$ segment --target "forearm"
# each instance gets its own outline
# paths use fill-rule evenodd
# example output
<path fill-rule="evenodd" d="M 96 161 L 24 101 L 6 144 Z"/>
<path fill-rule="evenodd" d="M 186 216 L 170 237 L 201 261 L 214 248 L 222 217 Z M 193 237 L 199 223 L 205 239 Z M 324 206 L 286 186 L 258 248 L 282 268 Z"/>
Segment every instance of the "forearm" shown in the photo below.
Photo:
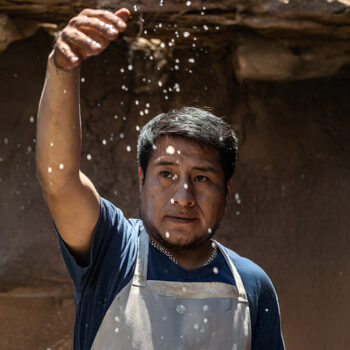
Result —
<path fill-rule="evenodd" d="M 37 142 L 36 155 L 37 173 L 42 187 L 45 192 L 55 192 L 64 190 L 70 182 L 79 180 L 80 155 L 81 149 L 80 95 L 79 88 L 80 72 L 79 68 L 66 72 L 58 69 L 55 65 L 51 54 L 48 60 L 46 78 L 39 105 L 37 121 Z"/>

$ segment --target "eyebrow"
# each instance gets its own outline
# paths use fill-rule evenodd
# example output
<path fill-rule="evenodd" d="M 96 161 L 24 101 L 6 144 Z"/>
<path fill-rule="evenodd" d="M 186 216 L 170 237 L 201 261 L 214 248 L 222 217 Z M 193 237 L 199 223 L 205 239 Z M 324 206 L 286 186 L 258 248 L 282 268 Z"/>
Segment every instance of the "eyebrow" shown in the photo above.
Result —
<path fill-rule="evenodd" d="M 209 165 L 205 166 L 195 166 L 193 169 L 201 171 L 206 172 L 218 173 L 218 171 L 213 167 Z M 154 165 L 157 166 L 174 166 L 178 167 L 178 165 L 176 162 L 164 160 L 157 160 Z"/>

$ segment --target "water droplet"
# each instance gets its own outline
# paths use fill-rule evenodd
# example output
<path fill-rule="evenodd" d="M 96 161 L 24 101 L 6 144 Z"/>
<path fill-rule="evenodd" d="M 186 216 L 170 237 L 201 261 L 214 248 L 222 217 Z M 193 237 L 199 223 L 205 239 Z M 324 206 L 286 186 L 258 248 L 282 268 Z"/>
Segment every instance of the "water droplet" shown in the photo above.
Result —
<path fill-rule="evenodd" d="M 8 138 L 4 138 L 4 144 L 7 145 L 9 141 Z"/>
<path fill-rule="evenodd" d="M 128 69 L 129 71 L 133 70 L 133 66 L 132 65 L 128 65 Z"/>
<path fill-rule="evenodd" d="M 179 314 L 183 314 L 186 310 L 185 306 L 183 305 L 178 305 L 176 308 L 176 312 L 181 313 Z"/>
<path fill-rule="evenodd" d="M 219 269 L 215 266 L 214 265 L 213 270 L 214 274 L 218 274 L 219 273 Z"/>
<path fill-rule="evenodd" d="M 33 116 L 30 116 L 29 121 L 32 123 L 34 123 L 35 119 Z"/>
<path fill-rule="evenodd" d="M 120 318 L 117 316 L 115 316 L 115 321 L 118 322 L 120 321 Z"/>
<path fill-rule="evenodd" d="M 235 199 L 237 204 L 241 204 L 241 201 L 239 193 L 237 193 L 239 192 L 235 193 Z"/>
<path fill-rule="evenodd" d="M 199 324 L 195 323 L 193 326 L 194 329 L 197 330 L 199 329 Z"/>
<path fill-rule="evenodd" d="M 52 167 L 48 167 L 48 172 L 51 173 L 52 171 Z"/>
<path fill-rule="evenodd" d="M 136 130 L 139 131 L 140 129 L 140 128 L 137 124 L 136 126 Z"/>
<path fill-rule="evenodd" d="M 186 189 L 188 189 L 188 184 L 186 182 L 184 185 L 185 190 Z"/>
<path fill-rule="evenodd" d="M 270 310 L 267 308 L 265 308 L 265 312 L 268 312 Z"/>
<path fill-rule="evenodd" d="M 62 169 L 60 170 L 64 169 L 64 164 L 62 163 L 59 164 L 59 169 Z"/>
<path fill-rule="evenodd" d="M 190 36 L 190 33 L 188 31 L 184 31 L 186 32 L 183 32 L 183 36 L 186 38 Z"/>
<path fill-rule="evenodd" d="M 171 154 L 171 155 L 175 153 L 175 148 L 173 146 L 169 145 L 166 149 L 166 153 Z"/>
<path fill-rule="evenodd" d="M 121 68 L 120 71 L 122 73 L 126 72 L 125 71 L 124 68 Z"/>
<path fill-rule="evenodd" d="M 166 238 L 169 238 L 170 236 L 170 234 L 167 230 L 165 233 Z"/>
<path fill-rule="evenodd" d="M 92 158 L 91 154 L 87 154 L 86 158 L 88 159 L 86 160 L 91 160 Z"/>
<path fill-rule="evenodd" d="M 62 91 L 64 92 L 62 93 L 67 94 L 67 90 L 66 89 Z"/>
<path fill-rule="evenodd" d="M 115 328 L 115 333 L 118 333 L 119 332 L 119 328 Z"/>
<path fill-rule="evenodd" d="M 207 323 L 208 321 L 207 317 L 206 319 L 205 317 L 203 320 L 204 323 Z"/>
<path fill-rule="evenodd" d="M 81 79 L 82 84 L 83 83 L 85 82 L 85 78 L 83 76 Z"/>
<path fill-rule="evenodd" d="M 124 134 L 122 133 L 120 133 L 120 139 L 123 139 L 124 138 Z"/>
<path fill-rule="evenodd" d="M 172 199 L 170 201 L 172 205 L 173 204 L 175 203 L 174 198 L 170 198 Z"/>
<path fill-rule="evenodd" d="M 190 6 L 191 5 L 191 1 L 187 1 L 186 4 L 186 6 Z"/>
<path fill-rule="evenodd" d="M 106 145 L 107 142 L 106 139 L 103 139 L 102 142 L 103 145 Z"/>
<path fill-rule="evenodd" d="M 212 229 L 210 228 L 208 228 L 208 233 L 212 233 Z"/>
<path fill-rule="evenodd" d="M 128 145 L 126 147 L 127 152 L 130 152 L 131 151 L 131 147 L 132 146 Z"/>
<path fill-rule="evenodd" d="M 189 58 L 188 61 L 190 63 L 195 63 L 195 59 L 193 58 Z"/>

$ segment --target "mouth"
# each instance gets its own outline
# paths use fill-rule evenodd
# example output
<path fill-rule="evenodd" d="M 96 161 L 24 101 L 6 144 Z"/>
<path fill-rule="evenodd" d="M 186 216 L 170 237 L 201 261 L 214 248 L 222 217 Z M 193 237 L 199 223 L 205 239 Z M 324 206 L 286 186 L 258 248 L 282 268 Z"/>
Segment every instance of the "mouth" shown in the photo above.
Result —
<path fill-rule="evenodd" d="M 165 219 L 167 219 L 169 221 L 180 224 L 183 223 L 191 223 L 198 219 L 192 217 L 174 216 L 166 216 Z"/>

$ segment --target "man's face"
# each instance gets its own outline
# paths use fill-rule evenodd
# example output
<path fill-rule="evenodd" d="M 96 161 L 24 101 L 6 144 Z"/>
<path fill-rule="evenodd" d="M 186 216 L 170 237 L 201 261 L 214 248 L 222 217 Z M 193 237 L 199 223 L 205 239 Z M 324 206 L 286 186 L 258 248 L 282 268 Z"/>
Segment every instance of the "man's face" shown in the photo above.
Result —
<path fill-rule="evenodd" d="M 186 138 L 165 136 L 158 140 L 156 149 L 150 159 L 147 168 L 145 180 L 139 167 L 140 185 L 140 213 L 148 233 L 165 246 L 176 250 L 196 247 L 208 240 L 216 230 L 224 214 L 226 203 L 226 197 L 229 192 L 229 184 L 226 188 L 223 168 L 220 163 L 218 151 L 210 146 L 204 146 Z"/>

